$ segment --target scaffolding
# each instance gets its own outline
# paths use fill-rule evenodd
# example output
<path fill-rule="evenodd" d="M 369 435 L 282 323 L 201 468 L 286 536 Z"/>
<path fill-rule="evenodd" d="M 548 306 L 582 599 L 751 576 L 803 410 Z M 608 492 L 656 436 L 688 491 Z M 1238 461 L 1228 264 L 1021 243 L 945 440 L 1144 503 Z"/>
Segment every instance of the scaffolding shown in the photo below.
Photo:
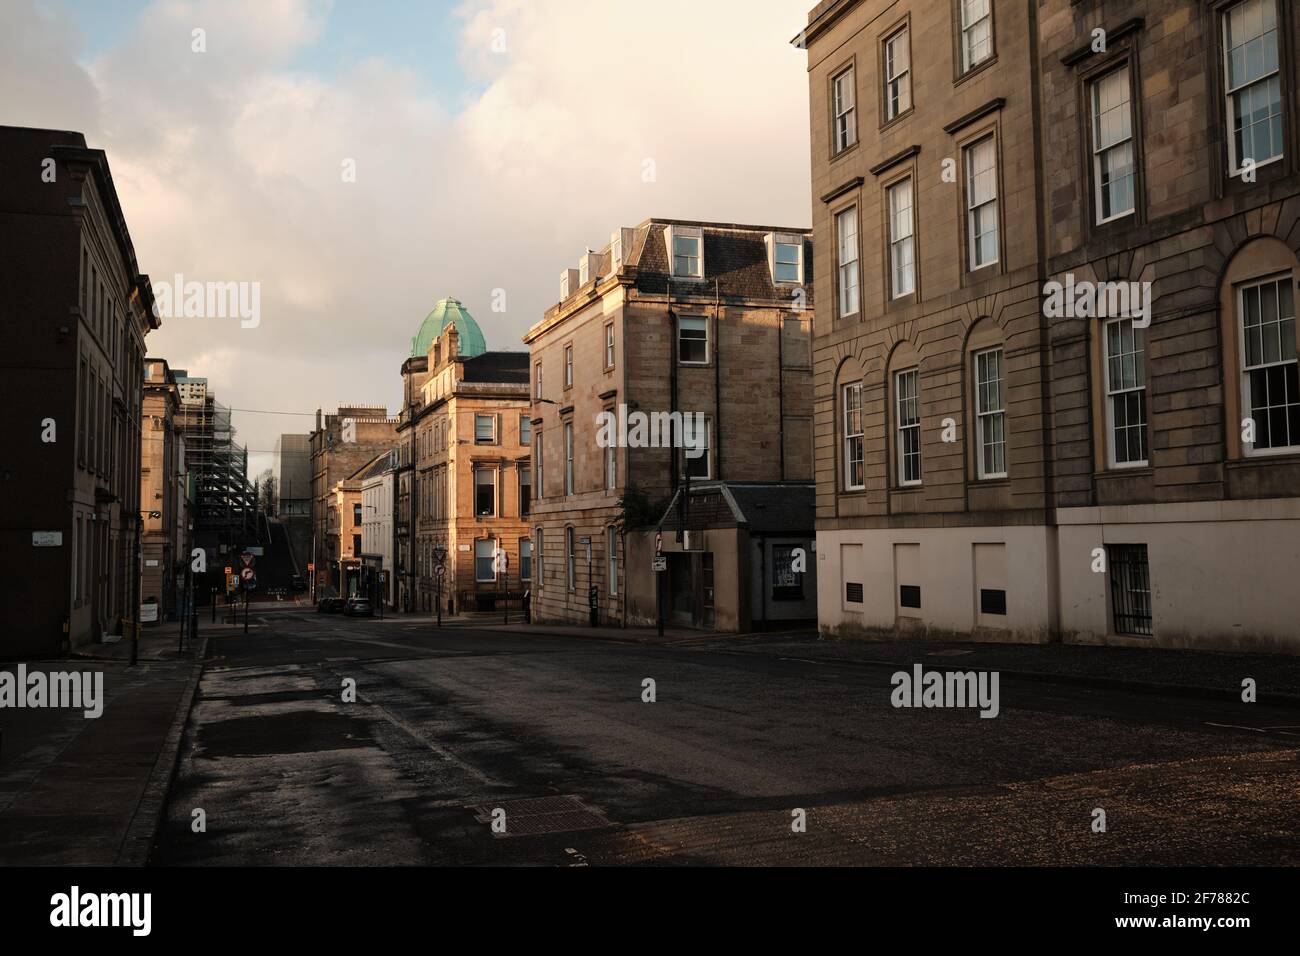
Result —
<path fill-rule="evenodd" d="M 219 403 L 208 393 L 181 405 L 177 417 L 185 440 L 187 468 L 196 478 L 195 532 L 213 535 L 220 541 L 235 543 L 255 532 L 256 496 L 247 476 L 247 449 L 234 441 L 236 432 L 232 425 L 230 408 Z"/>

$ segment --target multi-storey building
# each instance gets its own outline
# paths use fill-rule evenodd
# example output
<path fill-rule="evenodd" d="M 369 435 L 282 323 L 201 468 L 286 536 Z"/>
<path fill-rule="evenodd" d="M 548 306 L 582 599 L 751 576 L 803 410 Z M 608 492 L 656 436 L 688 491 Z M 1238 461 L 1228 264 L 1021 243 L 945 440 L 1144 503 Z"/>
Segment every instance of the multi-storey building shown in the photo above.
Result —
<path fill-rule="evenodd" d="M 1037 5 L 1043 124 L 1043 193 L 1048 280 L 1086 290 L 1093 282 L 1150 293 L 1147 316 L 1051 309 L 1054 504 L 1060 539 L 1056 567 L 1060 630 L 1066 639 L 1196 647 L 1212 646 L 1300 652 L 1290 593 L 1300 561 L 1300 378 L 1297 374 L 1296 284 L 1300 277 L 1300 10 L 1288 0 L 1157 0 L 1124 4 L 1049 0 Z"/>
<path fill-rule="evenodd" d="M 179 397 L 173 375 L 165 359 L 146 359 L 143 389 L 143 418 L 141 460 L 141 506 L 143 521 L 141 548 L 142 605 L 156 604 L 158 620 L 172 619 L 180 605 L 189 561 L 190 521 L 188 479 L 185 460 L 185 443 L 178 424 Z"/>
<path fill-rule="evenodd" d="M 362 536 L 361 546 L 362 570 L 362 593 L 374 601 L 396 608 L 395 595 L 394 558 L 395 538 L 393 525 L 395 496 L 394 492 L 395 478 L 398 467 L 398 449 L 394 447 L 379 457 L 361 474 Z"/>
<path fill-rule="evenodd" d="M 0 520 L 0 576 L 10 584 L 0 605 L 0 658 L 52 655 L 123 631 L 123 620 L 135 620 L 135 553 L 140 517 L 141 398 L 145 334 L 159 327 L 148 277 L 141 274 L 104 151 L 87 147 L 84 137 L 76 132 L 0 127 L 0 279 L 5 287 L 5 319 L 0 325 L 0 394 L 9 427 L 0 469 L 9 506 Z"/>
<path fill-rule="evenodd" d="M 223 567 L 229 565 L 240 550 L 255 540 L 256 495 L 247 475 L 247 449 L 237 442 L 230 408 L 218 402 L 206 378 L 190 377 L 186 369 L 174 369 L 173 374 L 179 398 L 177 421 L 185 442 L 186 466 L 194 484 L 194 546 L 205 549 L 207 570 L 199 579 L 196 587 L 200 595 L 208 595 L 212 588 L 225 589 Z"/>
<path fill-rule="evenodd" d="M 903 2 L 830 0 L 815 7 L 801 39 L 809 52 L 816 235 L 822 300 L 815 336 L 820 617 L 825 631 L 847 633 L 898 629 L 999 639 L 1278 648 L 1287 644 L 1280 580 L 1295 557 L 1300 405 L 1294 394 L 1295 165 L 1297 24 L 1290 6 L 1271 0 L 1166 0 L 1117 6 L 1096 0 Z"/>
<path fill-rule="evenodd" d="M 807 230 L 650 219 L 633 228 L 619 228 L 601 252 L 588 252 L 561 276 L 561 298 L 526 335 L 532 367 L 533 552 L 537 556 L 532 605 L 536 620 L 588 622 L 593 612 L 600 623 L 654 623 L 662 600 L 665 613 L 681 623 L 735 630 L 751 619 L 748 608 L 761 602 L 749 589 L 749 569 L 761 556 L 738 552 L 734 521 L 714 537 L 702 525 L 690 542 L 668 532 L 662 539 L 668 586 L 656 589 L 651 538 L 630 536 L 636 528 L 657 524 L 679 483 L 789 482 L 788 494 L 811 498 L 811 245 Z M 671 431 L 673 418 L 689 412 L 699 432 Z M 767 538 L 767 568 L 781 541 Z M 607 443 L 599 435 L 611 416 L 615 426 Z M 635 415 L 653 419 L 637 434 Z"/>
<path fill-rule="evenodd" d="M 1045 412 L 1045 323 L 1039 307 L 1041 235 L 1032 7 L 1030 3 L 911 2 L 829 0 L 813 9 L 804 37 L 808 51 L 818 312 L 815 330 L 817 517 L 820 626 L 831 632 L 923 627 L 933 630 L 1011 632 L 1028 639 L 1046 638 L 1051 629 L 1053 539 L 1049 510 L 1048 421 Z"/>
<path fill-rule="evenodd" d="M 440 599 L 447 610 L 494 610 L 500 600 L 530 587 L 531 549 L 527 520 L 530 498 L 528 356 L 526 352 L 487 351 L 478 325 L 458 301 L 444 298 L 426 320 L 412 347 L 426 350 L 403 364 L 406 419 L 402 423 L 411 465 L 404 513 L 399 499 L 399 524 L 408 520 L 414 552 L 409 564 L 412 606 L 433 611 Z M 441 549 L 446 554 L 439 574 L 435 557 Z M 461 342 L 469 343 L 470 353 L 462 351 Z"/>
<path fill-rule="evenodd" d="M 339 496 L 342 483 L 350 481 L 394 444 L 396 419 L 388 417 L 384 406 L 340 406 L 334 414 L 316 413 L 316 426 L 310 437 L 309 447 L 312 482 L 312 520 L 311 563 L 313 567 L 311 585 L 313 598 L 346 594 L 347 577 L 343 561 L 355 559 L 359 566 L 361 520 L 351 512 L 340 513 Z M 357 480 L 355 488 L 356 506 L 360 506 L 360 484 Z"/>
<path fill-rule="evenodd" d="M 292 547 L 295 571 L 306 579 L 306 568 L 311 552 L 311 481 L 310 434 L 282 434 L 276 439 L 274 465 L 276 500 L 276 516 L 283 525 Z"/>

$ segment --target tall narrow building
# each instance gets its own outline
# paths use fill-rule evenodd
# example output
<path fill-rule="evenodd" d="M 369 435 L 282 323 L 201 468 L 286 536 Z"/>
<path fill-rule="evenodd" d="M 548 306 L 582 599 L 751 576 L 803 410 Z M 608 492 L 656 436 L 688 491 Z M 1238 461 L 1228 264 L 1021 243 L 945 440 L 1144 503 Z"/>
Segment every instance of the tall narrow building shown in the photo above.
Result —
<path fill-rule="evenodd" d="M 77 132 L 0 127 L 0 281 L 3 285 L 5 317 L 0 324 L 0 395 L 9 428 L 0 463 L 6 506 L 0 519 L 0 578 L 10 583 L 0 604 L 0 658 L 55 655 L 124 630 L 124 620 L 135 620 L 136 542 L 141 529 L 140 474 L 142 376 L 146 334 L 159 327 L 148 277 L 141 273 L 104 150 L 89 148 Z"/>

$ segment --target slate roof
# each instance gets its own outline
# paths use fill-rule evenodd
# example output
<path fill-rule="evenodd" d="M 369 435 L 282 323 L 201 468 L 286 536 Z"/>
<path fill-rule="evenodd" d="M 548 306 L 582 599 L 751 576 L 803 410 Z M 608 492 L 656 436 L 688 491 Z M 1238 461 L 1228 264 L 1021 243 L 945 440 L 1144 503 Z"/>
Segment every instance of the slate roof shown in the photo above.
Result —
<path fill-rule="evenodd" d="M 768 232 L 789 232 L 804 235 L 804 281 L 802 285 L 808 305 L 813 303 L 813 261 L 811 240 L 806 230 L 770 229 L 766 227 L 703 225 L 705 282 L 676 279 L 670 284 L 674 291 L 712 294 L 716 278 L 720 295 L 753 298 L 790 299 L 792 286 L 785 284 L 778 286 L 773 282 L 769 270 L 765 238 Z M 648 294 L 665 294 L 669 288 L 670 264 L 663 231 L 670 221 L 652 220 L 646 228 L 641 254 L 638 263 L 637 289 Z"/>
<path fill-rule="evenodd" d="M 530 378 L 529 353 L 522 351 L 489 351 L 465 360 L 463 366 L 464 376 L 463 381 L 468 382 L 518 383 L 527 385 Z"/>
<path fill-rule="evenodd" d="M 703 530 L 707 528 L 743 527 L 752 534 L 783 534 L 812 533 L 815 528 L 815 485 L 810 482 L 692 482 L 689 515 L 686 525 L 687 530 Z M 679 488 L 660 521 L 665 528 L 677 527 L 677 500 L 681 493 Z"/>

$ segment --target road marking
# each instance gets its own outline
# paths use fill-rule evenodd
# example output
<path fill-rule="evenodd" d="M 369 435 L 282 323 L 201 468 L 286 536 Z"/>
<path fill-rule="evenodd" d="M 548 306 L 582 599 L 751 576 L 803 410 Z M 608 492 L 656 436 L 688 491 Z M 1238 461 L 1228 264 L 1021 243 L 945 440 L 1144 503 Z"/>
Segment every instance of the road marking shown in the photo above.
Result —
<path fill-rule="evenodd" d="M 381 704 L 373 699 L 358 695 L 360 699 L 374 707 L 392 723 L 413 739 L 421 743 L 436 754 L 477 779 L 480 783 L 493 788 L 505 787 L 506 785 L 489 776 L 473 765 L 463 760 L 444 748 L 439 746 L 416 730 Z"/>
<path fill-rule="evenodd" d="M 1266 734 L 1275 734 L 1287 736 L 1300 736 L 1300 735 L 1287 728 L 1295 725 L 1286 725 L 1275 727 L 1253 727 L 1240 725 L 1224 724 L 1212 722 L 1205 722 L 1207 726 L 1231 729 L 1236 729 L 1256 732 Z"/>

